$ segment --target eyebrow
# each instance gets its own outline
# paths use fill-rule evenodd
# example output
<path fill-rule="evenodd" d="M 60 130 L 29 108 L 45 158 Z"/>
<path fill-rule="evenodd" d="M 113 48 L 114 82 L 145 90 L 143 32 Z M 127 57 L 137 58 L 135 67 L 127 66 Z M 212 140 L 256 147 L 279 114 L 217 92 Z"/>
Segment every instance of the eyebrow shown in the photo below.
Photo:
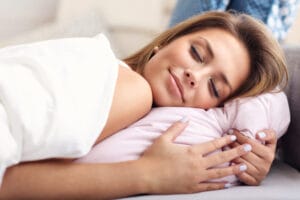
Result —
<path fill-rule="evenodd" d="M 212 50 L 211 46 L 207 39 L 203 38 L 204 37 L 199 36 L 199 38 L 201 41 L 206 51 L 208 52 L 210 57 L 213 58 L 214 58 L 214 54 Z"/>
<path fill-rule="evenodd" d="M 204 45 L 203 45 L 206 51 L 207 51 L 211 58 L 214 58 L 214 54 L 212 50 L 212 48 L 210 44 L 207 39 L 203 38 L 204 37 L 199 36 L 199 40 L 200 38 L 201 40 L 202 41 Z M 227 84 L 225 85 L 228 85 L 229 89 L 230 87 L 230 89 L 232 93 L 233 89 L 225 74 L 223 73 L 220 74 L 222 80 Z"/>

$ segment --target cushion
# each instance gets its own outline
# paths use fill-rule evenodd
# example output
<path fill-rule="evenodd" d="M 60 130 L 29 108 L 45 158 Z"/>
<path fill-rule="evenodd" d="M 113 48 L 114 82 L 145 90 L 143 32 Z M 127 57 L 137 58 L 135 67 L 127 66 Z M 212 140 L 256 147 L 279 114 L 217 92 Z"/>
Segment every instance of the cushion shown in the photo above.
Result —
<path fill-rule="evenodd" d="M 289 82 L 288 86 L 285 91 L 288 97 L 291 115 L 291 122 L 287 132 L 282 138 L 280 142 L 281 148 L 281 158 L 292 166 L 300 170 L 300 57 L 299 59 L 300 51 L 300 46 L 285 46 L 284 49 L 288 65 L 289 75 Z"/>
<path fill-rule="evenodd" d="M 63 17 L 59 18 L 53 22 L 44 24 L 44 25 L 20 35 L 16 36 L 4 41 L 0 41 L 0 46 L 3 47 L 13 45 L 38 41 L 58 38 L 75 37 L 92 37 L 100 33 L 104 33 L 108 37 L 109 41 L 113 41 L 109 37 L 110 35 L 108 30 L 107 23 L 100 13 L 95 9 L 75 15 L 64 18 Z"/>
<path fill-rule="evenodd" d="M 183 194 L 161 195 L 140 195 L 124 198 L 123 200 L 173 200 L 193 200 L 197 199 L 204 200 L 252 200 L 256 199 L 261 200 L 291 200 L 300 199 L 299 185 L 300 183 L 300 173 L 296 170 L 290 166 L 284 163 L 275 161 L 275 162 L 269 174 L 259 187 L 255 186 L 239 186 L 221 190 L 204 192 L 200 193 L 190 194 Z"/>

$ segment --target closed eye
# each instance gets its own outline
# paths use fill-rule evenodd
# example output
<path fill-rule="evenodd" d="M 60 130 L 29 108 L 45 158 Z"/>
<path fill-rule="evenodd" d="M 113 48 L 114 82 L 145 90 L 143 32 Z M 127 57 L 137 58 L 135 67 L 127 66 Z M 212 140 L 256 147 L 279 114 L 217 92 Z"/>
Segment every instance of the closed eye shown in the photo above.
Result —
<path fill-rule="evenodd" d="M 193 58 L 198 62 L 203 63 L 203 59 L 199 53 L 194 45 L 191 45 L 190 51 Z"/>
<path fill-rule="evenodd" d="M 213 78 L 210 78 L 209 81 L 210 87 L 213 93 L 213 94 L 216 98 L 220 98 L 220 96 L 215 84 Z"/>

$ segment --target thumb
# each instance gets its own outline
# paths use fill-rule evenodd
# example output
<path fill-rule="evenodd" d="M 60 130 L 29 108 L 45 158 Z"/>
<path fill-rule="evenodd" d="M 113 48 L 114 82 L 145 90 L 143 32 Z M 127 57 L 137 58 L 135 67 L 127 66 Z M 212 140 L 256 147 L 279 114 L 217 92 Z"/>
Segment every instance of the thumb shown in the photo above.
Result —
<path fill-rule="evenodd" d="M 182 133 L 183 130 L 187 127 L 188 123 L 188 121 L 189 121 L 187 117 L 183 117 L 182 119 L 174 123 L 163 133 L 163 137 L 164 137 L 169 140 L 172 141 L 174 141 L 179 134 Z"/>

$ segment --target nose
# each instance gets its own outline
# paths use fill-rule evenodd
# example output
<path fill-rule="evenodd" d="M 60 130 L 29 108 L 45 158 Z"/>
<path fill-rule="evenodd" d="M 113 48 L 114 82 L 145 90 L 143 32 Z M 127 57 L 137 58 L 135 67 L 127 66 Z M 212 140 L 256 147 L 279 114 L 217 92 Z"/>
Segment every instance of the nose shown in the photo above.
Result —
<path fill-rule="evenodd" d="M 197 87 L 197 81 L 195 75 L 192 71 L 188 70 L 187 69 L 184 73 L 184 76 L 186 80 L 186 84 L 187 83 L 189 87 L 193 88 Z"/>

